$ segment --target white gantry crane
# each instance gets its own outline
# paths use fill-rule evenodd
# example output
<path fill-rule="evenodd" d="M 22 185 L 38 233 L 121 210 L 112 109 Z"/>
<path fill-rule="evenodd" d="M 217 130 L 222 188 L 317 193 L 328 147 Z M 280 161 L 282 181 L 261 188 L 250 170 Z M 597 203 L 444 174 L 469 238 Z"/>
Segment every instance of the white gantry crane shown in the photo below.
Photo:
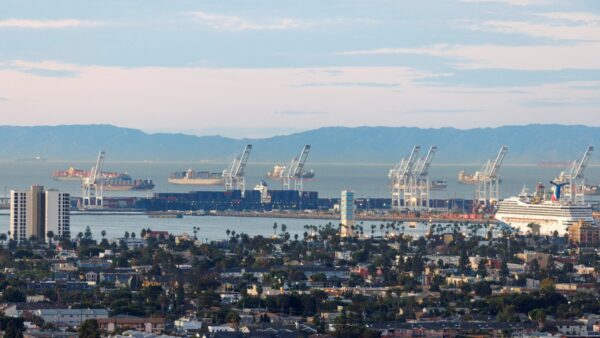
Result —
<path fill-rule="evenodd" d="M 244 196 L 245 190 L 245 168 L 252 149 L 252 145 L 248 143 L 245 147 L 241 155 L 235 158 L 226 169 L 222 173 L 224 184 L 225 190 L 228 191 L 236 189 L 241 191 L 242 197 Z"/>
<path fill-rule="evenodd" d="M 497 156 L 494 160 L 488 160 L 484 165 L 480 171 L 475 172 L 474 177 L 477 185 L 476 194 L 477 203 L 486 205 L 496 203 L 499 199 L 499 186 L 500 180 L 498 174 L 499 170 L 508 150 L 507 146 L 503 144 Z"/>
<path fill-rule="evenodd" d="M 310 151 L 311 146 L 305 144 L 299 156 L 292 159 L 288 166 L 287 165 L 281 174 L 283 189 L 286 190 L 292 190 L 292 181 L 293 183 L 293 189 L 302 192 L 303 190 L 304 165 L 306 161 Z"/>
<path fill-rule="evenodd" d="M 389 171 L 388 176 L 390 179 L 392 194 L 392 202 L 391 207 L 397 209 L 405 208 L 412 204 L 413 200 L 416 204 L 416 192 L 411 189 L 414 185 L 410 182 L 413 178 L 413 172 L 415 164 L 417 160 L 420 149 L 420 145 L 415 145 L 408 158 L 402 158 L 400 162 L 395 167 Z"/>
<path fill-rule="evenodd" d="M 418 209 L 424 209 L 429 210 L 430 206 L 430 197 L 429 199 L 430 188 L 429 169 L 435 155 L 437 151 L 437 146 L 433 145 L 430 148 L 426 156 L 418 160 L 415 166 L 414 175 L 414 179 L 410 181 L 416 185 L 412 190 L 416 191 L 416 203 L 415 207 Z"/>
<path fill-rule="evenodd" d="M 96 163 L 90 171 L 90 175 L 82 179 L 82 200 L 81 209 L 92 209 L 96 208 L 98 209 L 103 207 L 103 181 L 101 177 L 106 154 L 105 150 L 101 150 L 98 155 Z"/>
<path fill-rule="evenodd" d="M 558 184 L 567 184 L 568 188 L 563 192 L 563 197 L 572 203 L 577 204 L 585 204 L 585 199 L 584 195 L 585 189 L 585 181 L 584 172 L 587 166 L 594 148 L 590 144 L 580 159 L 574 161 L 555 179 L 553 183 Z"/>

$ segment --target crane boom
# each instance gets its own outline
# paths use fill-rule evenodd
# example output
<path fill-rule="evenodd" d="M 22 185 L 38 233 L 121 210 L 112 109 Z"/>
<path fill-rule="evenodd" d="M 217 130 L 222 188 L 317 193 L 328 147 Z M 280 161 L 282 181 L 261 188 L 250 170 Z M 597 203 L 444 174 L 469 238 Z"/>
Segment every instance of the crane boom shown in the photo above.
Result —
<path fill-rule="evenodd" d="M 416 168 L 416 175 L 420 177 L 427 176 L 429 168 L 437 151 L 437 146 L 433 145 L 434 146 L 431 146 L 425 158 L 423 158 L 417 163 Z"/>
<path fill-rule="evenodd" d="M 243 176 L 245 173 L 245 168 L 252 149 L 252 144 L 247 144 L 249 145 L 246 145 L 243 152 L 241 156 L 237 159 L 235 168 L 233 172 L 233 176 L 236 177 Z"/>
<path fill-rule="evenodd" d="M 415 145 L 412 150 L 410 155 L 407 160 L 401 162 L 400 167 L 398 173 L 400 176 L 409 175 L 413 170 L 416 162 L 418 158 L 419 150 L 420 152 L 420 147 L 419 145 Z"/>
<path fill-rule="evenodd" d="M 92 169 L 88 178 L 88 183 L 91 184 L 96 184 L 99 180 L 103 169 L 104 161 L 106 153 L 104 150 L 101 150 L 98 155 L 97 160 L 95 165 Z"/>
<path fill-rule="evenodd" d="M 302 150 L 299 157 L 295 160 L 295 167 L 292 172 L 291 172 L 294 177 L 298 177 L 302 176 L 302 174 L 303 168 L 309 154 L 310 150 L 310 145 L 305 145 Z"/>
<path fill-rule="evenodd" d="M 500 150 L 495 160 L 490 166 L 487 173 L 487 177 L 491 178 L 495 178 L 496 177 L 500 167 L 507 153 L 508 149 L 507 145 L 503 145 L 500 149 Z"/>
<path fill-rule="evenodd" d="M 576 167 L 572 177 L 575 178 L 582 178 L 594 148 L 590 144 L 587 148 L 581 159 L 579 161 Z"/>

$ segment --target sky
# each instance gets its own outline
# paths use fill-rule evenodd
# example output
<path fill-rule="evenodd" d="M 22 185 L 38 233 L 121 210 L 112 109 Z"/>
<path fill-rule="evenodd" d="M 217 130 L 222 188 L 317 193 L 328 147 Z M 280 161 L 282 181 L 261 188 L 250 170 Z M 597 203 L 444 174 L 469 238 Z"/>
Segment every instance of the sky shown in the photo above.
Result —
<path fill-rule="evenodd" d="M 263 137 L 329 126 L 413 126 L 429 128 L 450 127 L 467 128 L 538 123 L 582 124 L 600 127 L 600 0 L 267 0 L 142 0 L 64 1 L 0 0 L 0 125 L 110 124 L 156 132 L 181 132 L 199 135 L 221 135 L 233 137 Z"/>

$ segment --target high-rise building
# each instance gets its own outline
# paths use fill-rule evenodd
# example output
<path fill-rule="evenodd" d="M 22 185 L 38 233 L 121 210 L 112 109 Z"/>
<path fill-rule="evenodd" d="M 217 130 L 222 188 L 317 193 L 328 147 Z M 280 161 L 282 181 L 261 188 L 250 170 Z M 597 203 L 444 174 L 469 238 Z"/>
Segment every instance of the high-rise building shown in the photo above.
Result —
<path fill-rule="evenodd" d="M 60 192 L 56 190 L 49 190 L 45 192 L 45 223 L 46 227 L 44 235 L 48 242 L 48 234 L 51 230 L 53 236 L 56 238 L 70 238 L 70 196 L 68 193 Z"/>
<path fill-rule="evenodd" d="M 354 236 L 354 227 L 355 223 L 354 214 L 355 207 L 354 202 L 354 192 L 346 190 L 341 192 L 340 206 L 341 222 L 342 226 L 341 231 L 341 237 L 350 237 Z"/>
<path fill-rule="evenodd" d="M 48 232 L 51 230 L 55 237 L 70 237 L 70 195 L 67 193 L 62 193 L 56 190 L 52 190 L 44 191 L 44 187 L 35 185 L 26 191 L 11 190 L 10 199 L 10 216 L 9 220 L 12 239 L 20 243 L 24 240 L 33 238 L 39 241 L 43 241 L 47 239 Z"/>

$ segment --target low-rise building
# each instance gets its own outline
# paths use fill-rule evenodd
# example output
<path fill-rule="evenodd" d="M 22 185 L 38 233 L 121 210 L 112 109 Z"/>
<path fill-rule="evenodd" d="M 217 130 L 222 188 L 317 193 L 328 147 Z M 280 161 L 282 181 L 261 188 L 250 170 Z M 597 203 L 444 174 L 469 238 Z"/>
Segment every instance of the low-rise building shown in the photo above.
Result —
<path fill-rule="evenodd" d="M 119 331 L 130 330 L 155 334 L 161 334 L 165 328 L 165 318 L 159 317 L 144 317 L 122 316 L 115 316 L 108 318 L 103 318 L 98 320 L 98 324 L 103 331 L 111 333 L 116 331 L 118 329 Z"/>

